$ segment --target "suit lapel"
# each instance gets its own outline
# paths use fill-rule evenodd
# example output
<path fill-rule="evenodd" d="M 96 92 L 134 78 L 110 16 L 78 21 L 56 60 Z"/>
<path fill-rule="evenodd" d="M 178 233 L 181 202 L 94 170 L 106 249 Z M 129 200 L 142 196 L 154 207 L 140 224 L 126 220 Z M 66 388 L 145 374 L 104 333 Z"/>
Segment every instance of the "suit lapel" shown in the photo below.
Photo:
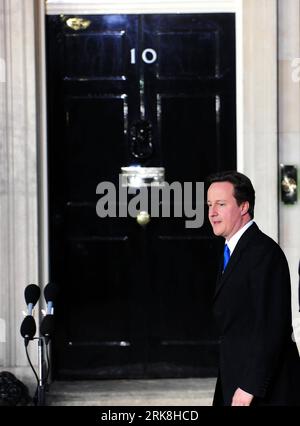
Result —
<path fill-rule="evenodd" d="M 226 281 L 234 270 L 236 265 L 239 261 L 241 257 L 242 253 L 246 247 L 248 243 L 256 233 L 260 230 L 254 222 L 244 233 L 239 240 L 228 263 L 224 273 L 222 273 L 222 265 L 219 270 L 214 298 L 215 299 L 219 293 L 223 286 Z"/>

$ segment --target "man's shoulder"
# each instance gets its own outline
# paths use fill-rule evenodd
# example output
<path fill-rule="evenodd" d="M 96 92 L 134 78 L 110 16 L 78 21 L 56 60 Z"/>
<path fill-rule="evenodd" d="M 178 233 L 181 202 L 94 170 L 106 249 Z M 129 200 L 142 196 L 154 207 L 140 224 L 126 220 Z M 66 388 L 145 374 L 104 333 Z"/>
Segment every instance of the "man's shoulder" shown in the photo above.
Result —
<path fill-rule="evenodd" d="M 249 229 L 253 226 L 253 229 L 252 238 L 249 239 L 249 247 L 252 247 L 254 251 L 258 253 L 262 252 L 267 253 L 273 253 L 285 258 L 285 255 L 283 251 L 279 245 L 275 240 L 258 228 L 258 226 L 254 223 Z"/>
<path fill-rule="evenodd" d="M 278 243 L 271 237 L 265 233 L 259 228 L 257 227 L 256 237 L 257 241 L 261 241 L 261 242 L 270 246 L 279 247 Z"/>

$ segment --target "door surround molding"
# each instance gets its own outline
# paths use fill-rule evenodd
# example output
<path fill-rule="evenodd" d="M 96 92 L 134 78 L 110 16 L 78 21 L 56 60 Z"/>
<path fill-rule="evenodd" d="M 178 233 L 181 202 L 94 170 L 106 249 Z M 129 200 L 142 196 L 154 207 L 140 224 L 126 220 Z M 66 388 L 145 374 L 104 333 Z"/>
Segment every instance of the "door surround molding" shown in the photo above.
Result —
<path fill-rule="evenodd" d="M 99 2 L 98 0 L 89 1 L 75 0 L 46 0 L 46 14 L 101 14 L 142 13 L 192 13 L 235 12 L 238 6 L 239 0 L 189 0 L 185 1 L 179 0 L 153 0 L 145 2 L 140 0 L 108 0 Z"/>

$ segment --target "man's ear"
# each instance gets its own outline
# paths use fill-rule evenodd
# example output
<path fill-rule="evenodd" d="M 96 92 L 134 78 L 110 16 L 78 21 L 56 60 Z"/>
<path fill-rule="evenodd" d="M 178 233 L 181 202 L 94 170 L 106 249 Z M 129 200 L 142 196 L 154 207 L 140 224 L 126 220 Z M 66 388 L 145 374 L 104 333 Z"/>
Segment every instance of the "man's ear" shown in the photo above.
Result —
<path fill-rule="evenodd" d="M 249 209 L 249 203 L 250 202 L 246 201 L 242 203 L 241 206 L 241 215 L 243 216 L 248 213 Z"/>

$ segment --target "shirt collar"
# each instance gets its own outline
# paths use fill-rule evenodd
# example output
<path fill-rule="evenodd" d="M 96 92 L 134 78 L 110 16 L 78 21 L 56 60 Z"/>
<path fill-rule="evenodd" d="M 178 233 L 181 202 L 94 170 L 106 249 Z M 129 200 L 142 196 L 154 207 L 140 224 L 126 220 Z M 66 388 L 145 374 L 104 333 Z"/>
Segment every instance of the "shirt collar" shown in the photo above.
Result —
<path fill-rule="evenodd" d="M 227 244 L 230 251 L 231 256 L 239 240 L 243 234 L 254 222 L 255 221 L 251 220 L 248 222 L 231 237 L 229 241 L 226 240 L 226 244 Z"/>

